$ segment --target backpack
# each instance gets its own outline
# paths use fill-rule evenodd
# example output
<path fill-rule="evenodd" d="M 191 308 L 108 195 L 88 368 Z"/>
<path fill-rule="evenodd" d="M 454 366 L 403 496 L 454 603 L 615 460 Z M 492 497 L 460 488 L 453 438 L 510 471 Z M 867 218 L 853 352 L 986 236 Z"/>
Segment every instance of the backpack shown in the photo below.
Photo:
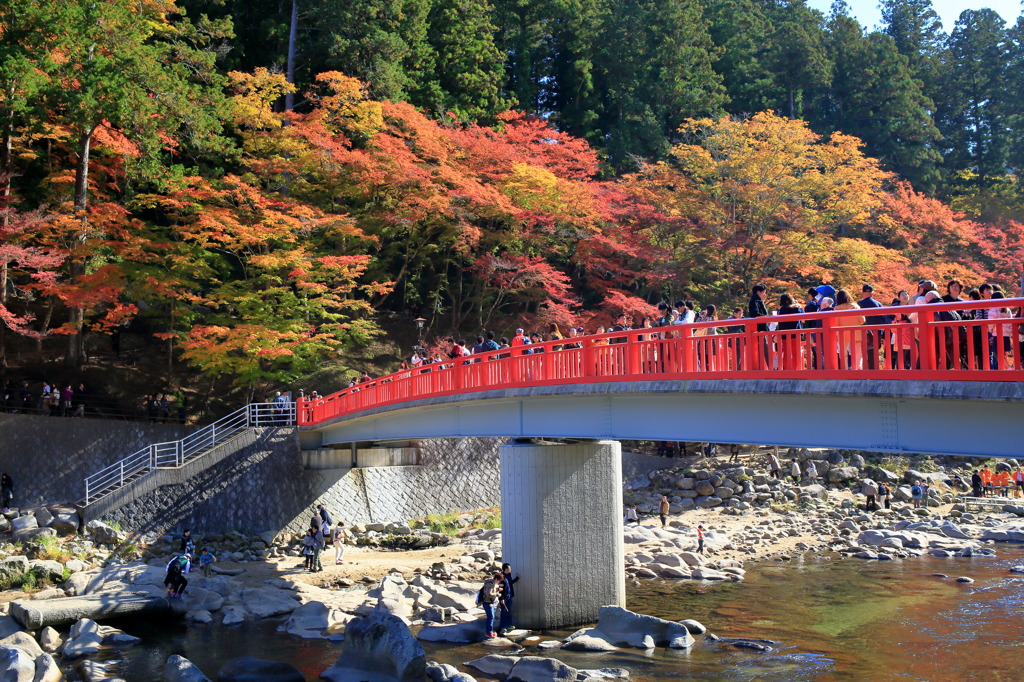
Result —
<path fill-rule="evenodd" d="M 477 604 L 492 604 L 497 600 L 498 584 L 492 579 L 488 579 L 483 585 L 477 595 Z"/>
<path fill-rule="evenodd" d="M 187 558 L 183 556 L 179 556 L 170 564 L 169 571 L 169 575 L 173 577 L 177 577 L 181 575 L 185 568 L 188 562 Z"/>
<path fill-rule="evenodd" d="M 914 485 L 911 489 L 912 496 L 916 497 L 921 495 L 922 494 L 922 490 L 920 486 Z"/>

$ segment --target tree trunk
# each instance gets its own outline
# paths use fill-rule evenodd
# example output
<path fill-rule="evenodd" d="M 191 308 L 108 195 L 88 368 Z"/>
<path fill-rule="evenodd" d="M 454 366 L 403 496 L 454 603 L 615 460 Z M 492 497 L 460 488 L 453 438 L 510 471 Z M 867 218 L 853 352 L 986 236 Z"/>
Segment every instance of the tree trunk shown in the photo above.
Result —
<path fill-rule="evenodd" d="M 79 153 L 76 168 L 74 203 L 74 209 L 79 215 L 82 227 L 77 241 L 83 245 L 87 237 L 88 225 L 87 209 L 88 205 L 88 179 L 91 144 L 91 136 L 96 126 L 86 124 L 83 128 L 78 147 Z M 69 350 L 67 362 L 75 366 L 81 365 L 84 360 L 84 308 L 77 306 L 71 309 L 71 320 L 76 332 L 69 336 Z M 85 274 L 85 265 L 83 260 L 72 253 L 69 260 L 71 277 L 73 281 Z"/>
<path fill-rule="evenodd" d="M 10 209 L 11 175 L 13 169 L 12 156 L 12 150 L 14 126 L 14 110 L 10 108 L 4 126 L 3 140 L 0 149 L 0 180 L 2 180 L 2 189 L 0 189 L 0 209 Z M 0 306 L 6 307 L 7 297 L 8 261 L 4 260 L 0 268 Z M 7 367 L 6 352 L 6 324 L 0 321 L 0 366 Z M 0 236 L 6 239 L 11 216 L 5 211 L 0 226 Z"/>
<path fill-rule="evenodd" d="M 289 83 L 294 85 L 295 81 L 295 66 L 296 42 L 298 15 L 298 0 L 292 0 L 286 68 L 286 78 Z M 294 93 L 290 92 L 285 95 L 285 111 L 292 111 L 294 104 Z"/>

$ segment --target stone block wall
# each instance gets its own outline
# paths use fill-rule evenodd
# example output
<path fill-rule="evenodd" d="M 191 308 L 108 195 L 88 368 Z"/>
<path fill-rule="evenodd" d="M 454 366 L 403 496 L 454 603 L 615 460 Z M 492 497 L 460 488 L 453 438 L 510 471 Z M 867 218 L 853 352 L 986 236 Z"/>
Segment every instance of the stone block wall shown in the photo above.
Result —
<path fill-rule="evenodd" d="M 178 483 L 168 484 L 143 494 L 102 516 L 105 520 L 118 522 L 123 529 L 134 532 L 157 532 L 180 531 L 187 527 L 203 533 L 236 530 L 246 533 L 287 530 L 297 532 L 307 527 L 315 505 L 322 502 L 334 517 L 350 523 L 403 520 L 423 515 L 488 507 L 498 505 L 498 439 L 445 439 L 425 441 L 420 445 L 421 466 L 305 470 L 294 428 L 270 428 L 251 431 L 233 441 L 234 452 L 219 462 Z"/>
<path fill-rule="evenodd" d="M 288 530 L 299 531 L 308 525 L 310 514 L 316 503 L 323 503 L 335 519 L 342 518 L 347 524 L 404 520 L 430 514 L 486 508 L 498 505 L 500 500 L 499 486 L 498 447 L 506 439 L 488 438 L 462 438 L 458 439 L 434 439 L 421 441 L 419 449 L 420 465 L 414 466 L 380 467 L 305 471 L 310 505 L 286 524 Z"/>
<path fill-rule="evenodd" d="M 0 414 L 0 472 L 7 472 L 14 481 L 14 503 L 19 506 L 29 506 L 47 503 L 75 502 L 84 497 L 84 478 L 152 443 L 177 440 L 194 431 L 196 427 L 173 424 L 156 424 L 118 420 L 87 419 L 14 414 Z"/>

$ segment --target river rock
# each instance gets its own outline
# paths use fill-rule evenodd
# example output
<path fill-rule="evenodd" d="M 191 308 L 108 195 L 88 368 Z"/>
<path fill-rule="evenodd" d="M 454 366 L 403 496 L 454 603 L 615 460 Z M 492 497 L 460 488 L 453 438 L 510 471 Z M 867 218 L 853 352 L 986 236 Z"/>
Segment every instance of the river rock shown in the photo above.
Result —
<path fill-rule="evenodd" d="M 842 483 L 857 479 L 859 475 L 858 467 L 850 466 L 848 467 L 838 467 L 830 470 L 827 474 L 827 480 L 832 483 Z"/>
<path fill-rule="evenodd" d="M 35 659 L 35 675 L 32 682 L 63 682 L 65 678 L 60 668 L 54 658 L 49 653 L 44 653 Z"/>
<path fill-rule="evenodd" d="M 300 604 L 294 597 L 294 592 L 269 588 L 260 589 L 246 588 L 241 591 L 241 597 L 245 610 L 258 618 L 263 618 L 290 613 L 296 609 Z"/>
<path fill-rule="evenodd" d="M 615 651 L 619 648 L 602 638 L 588 635 L 579 635 L 561 644 L 561 648 L 574 651 L 583 651 L 598 652 Z"/>
<path fill-rule="evenodd" d="M 447 625 L 428 625 L 421 629 L 417 636 L 419 640 L 433 642 L 464 643 L 479 642 L 484 639 L 485 631 L 485 622 L 482 618 L 468 622 L 451 624 Z"/>
<path fill-rule="evenodd" d="M 335 665 L 322 673 L 320 678 L 336 682 L 347 682 L 354 679 L 353 673 L 357 671 L 373 672 L 375 680 L 395 680 L 401 682 L 418 682 L 424 679 L 426 674 L 426 663 L 423 648 L 412 635 L 407 625 L 398 617 L 386 613 L 376 612 L 367 617 L 352 621 L 347 625 L 341 655 Z"/>
<path fill-rule="evenodd" d="M 955 579 L 955 582 L 960 583 L 971 583 L 975 582 L 973 578 L 963 576 Z"/>
<path fill-rule="evenodd" d="M 80 521 L 80 517 L 75 511 L 61 510 L 56 513 L 48 525 L 56 531 L 60 536 L 72 535 L 78 532 Z"/>
<path fill-rule="evenodd" d="M 688 619 L 678 621 L 678 623 L 687 629 L 688 632 L 693 635 L 699 635 L 704 634 L 708 629 L 696 620 Z"/>
<path fill-rule="evenodd" d="M 34 516 L 38 527 L 46 527 L 53 521 L 54 517 L 50 510 L 45 507 L 41 507 L 35 511 Z"/>
<path fill-rule="evenodd" d="M 186 609 L 189 611 L 197 611 L 202 610 L 213 612 L 220 610 L 224 602 L 224 598 L 218 593 L 205 589 L 197 587 L 190 587 L 186 592 Z"/>
<path fill-rule="evenodd" d="M 63 649 L 62 654 L 65 659 L 73 659 L 96 654 L 103 642 L 103 636 L 100 632 L 98 624 L 94 621 L 83 618 L 73 624 L 69 632 L 67 641 Z"/>
<path fill-rule="evenodd" d="M 331 624 L 330 609 L 321 601 L 309 601 L 294 610 L 289 619 L 278 629 L 303 638 L 321 638 L 323 633 Z"/>
<path fill-rule="evenodd" d="M 472 661 L 469 661 L 464 664 L 490 677 L 506 678 L 510 674 L 512 669 L 519 660 L 518 657 L 502 655 L 488 655 Z"/>
<path fill-rule="evenodd" d="M 29 561 L 25 556 L 18 555 L 6 558 L 0 561 L 0 582 L 8 584 L 18 582 L 24 574 L 28 571 Z"/>
<path fill-rule="evenodd" d="M 86 530 L 95 542 L 103 544 L 115 544 L 121 541 L 124 537 L 123 533 L 116 530 L 99 520 L 91 520 L 86 525 Z"/>
<path fill-rule="evenodd" d="M 696 483 L 695 488 L 696 492 L 701 496 L 709 496 L 714 494 L 715 490 L 714 486 L 707 480 L 703 480 Z"/>
<path fill-rule="evenodd" d="M 45 626 L 40 632 L 38 637 L 40 646 L 44 652 L 51 653 L 58 651 L 63 643 L 63 640 L 57 630 L 49 626 Z"/>
<path fill-rule="evenodd" d="M 37 641 L 27 632 L 16 632 L 0 640 L 0 646 L 5 647 L 12 647 L 21 649 L 33 660 L 44 653 Z"/>
<path fill-rule="evenodd" d="M 223 613 L 222 624 L 226 626 L 239 624 L 245 621 L 245 611 L 241 607 L 235 606 L 229 606 L 224 608 Z"/>
<path fill-rule="evenodd" d="M 39 528 L 39 525 L 34 515 L 26 515 L 14 518 L 11 522 L 12 530 L 15 535 L 31 530 Z"/>
<path fill-rule="evenodd" d="M 0 646 L 0 680 L 7 682 L 33 682 L 36 671 L 36 664 L 34 659 L 22 649 L 15 647 Z"/>
<path fill-rule="evenodd" d="M 998 542 L 1024 542 L 1024 524 L 1017 522 L 1005 524 L 985 530 L 980 539 L 987 540 L 992 540 Z M 0 562 L 0 566 L 4 565 Z"/>
<path fill-rule="evenodd" d="M 305 677 L 296 667 L 284 662 L 266 660 L 248 656 L 232 659 L 219 669 L 216 682 L 305 682 Z"/>
<path fill-rule="evenodd" d="M 507 678 L 507 682 L 541 682 L 576 681 L 578 674 L 577 670 L 555 659 L 527 656 L 519 659 L 510 672 Z"/>
<path fill-rule="evenodd" d="M 163 682 L 210 682 L 209 678 L 205 676 L 199 668 L 186 658 L 179 655 L 171 655 L 167 660 L 163 669 L 163 673 L 162 678 Z"/>
<path fill-rule="evenodd" d="M 600 608 L 598 624 L 592 629 L 579 631 L 575 636 L 585 635 L 599 638 L 617 646 L 629 646 L 639 648 L 650 648 L 650 646 L 668 646 L 672 648 L 688 648 L 695 642 L 686 627 L 674 622 L 635 613 L 621 607 L 613 606 L 604 606 Z"/>
<path fill-rule="evenodd" d="M 58 583 L 64 580 L 64 566 L 58 562 L 53 560 L 48 560 L 34 559 L 29 562 L 28 566 L 30 571 L 32 571 L 38 576 Z"/>

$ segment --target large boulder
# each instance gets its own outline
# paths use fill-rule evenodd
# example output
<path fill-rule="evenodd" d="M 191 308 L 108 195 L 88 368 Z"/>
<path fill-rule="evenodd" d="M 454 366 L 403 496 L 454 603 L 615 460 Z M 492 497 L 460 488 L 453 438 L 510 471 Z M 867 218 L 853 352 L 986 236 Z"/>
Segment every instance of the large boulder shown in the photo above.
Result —
<path fill-rule="evenodd" d="M 186 658 L 176 654 L 170 656 L 167 660 L 163 669 L 162 678 L 163 682 L 210 682 L 209 678 L 205 676 L 199 668 Z"/>
<path fill-rule="evenodd" d="M 246 611 L 259 618 L 263 618 L 290 613 L 296 609 L 300 604 L 295 598 L 293 592 L 272 588 L 257 589 L 253 588 L 247 588 L 241 591 L 242 603 Z"/>
<path fill-rule="evenodd" d="M 290 664 L 283 662 L 266 660 L 247 656 L 233 659 L 221 667 L 216 678 L 218 682 L 305 682 L 305 677 L 302 672 Z"/>
<path fill-rule="evenodd" d="M 598 623 L 594 628 L 582 630 L 569 637 L 569 641 L 577 636 L 585 635 L 602 639 L 614 645 L 650 649 L 654 646 L 668 646 L 672 648 L 685 649 L 693 645 L 694 639 L 685 625 L 651 616 L 637 614 L 619 606 L 604 606 L 600 608 Z"/>
<path fill-rule="evenodd" d="M 61 582 L 64 578 L 64 566 L 58 562 L 53 560 L 48 560 L 34 559 L 29 562 L 29 570 L 33 572 L 39 577 L 48 579 L 52 582 L 57 583 Z"/>
<path fill-rule="evenodd" d="M 35 674 L 33 682 L 63 682 L 65 678 L 60 668 L 54 658 L 49 653 L 44 653 L 35 659 Z"/>
<path fill-rule="evenodd" d="M 278 629 L 303 638 L 321 638 L 324 631 L 331 626 L 331 610 L 321 601 L 310 601 L 300 606 L 294 610 L 289 619 Z"/>
<path fill-rule="evenodd" d="M 50 510 L 45 507 L 41 507 L 35 511 L 34 516 L 38 527 L 47 527 L 53 521 L 54 517 Z"/>
<path fill-rule="evenodd" d="M 847 467 L 838 467 L 830 470 L 827 475 L 827 480 L 832 483 L 842 483 L 859 478 L 859 472 L 857 468 L 852 466 Z"/>
<path fill-rule="evenodd" d="M 77 533 L 80 523 L 80 518 L 77 512 L 68 510 L 59 510 L 54 516 L 53 520 L 47 525 L 54 529 L 60 536 L 71 535 Z"/>
<path fill-rule="evenodd" d="M 7 586 L 20 581 L 21 577 L 29 570 L 29 560 L 24 556 L 11 556 L 0 561 L 0 582 Z"/>
<path fill-rule="evenodd" d="M 20 648 L 0 645 L 0 680 L 7 682 L 33 682 L 35 677 L 36 669 L 35 659 Z"/>
<path fill-rule="evenodd" d="M 514 656 L 498 655 L 488 655 L 465 663 L 465 665 L 481 672 L 490 677 L 496 677 L 502 679 L 507 678 L 512 669 L 520 659 Z"/>
<path fill-rule="evenodd" d="M 103 643 L 103 636 L 100 631 L 99 625 L 94 621 L 83 618 L 73 624 L 69 632 L 67 641 L 64 646 L 62 654 L 65 659 L 73 659 L 96 654 Z"/>
<path fill-rule="evenodd" d="M 507 676 L 507 682 L 541 682 L 576 681 L 578 674 L 578 670 L 554 659 L 531 656 L 520 657 Z"/>
<path fill-rule="evenodd" d="M 699 496 L 709 496 L 715 494 L 715 488 L 708 479 L 697 482 L 694 489 L 695 489 Z"/>
<path fill-rule="evenodd" d="M 367 617 L 350 622 L 347 626 L 341 655 L 335 665 L 322 673 L 320 678 L 336 682 L 348 682 L 355 679 L 353 673 L 357 671 L 373 672 L 375 680 L 394 680 L 398 682 L 420 682 L 426 678 L 426 662 L 423 648 L 412 635 L 407 625 L 398 617 L 377 611 Z"/>
<path fill-rule="evenodd" d="M 39 525 L 35 516 L 31 515 L 23 515 L 12 519 L 11 524 L 12 530 L 15 535 L 26 531 L 39 528 Z"/>
<path fill-rule="evenodd" d="M 86 531 L 92 538 L 94 542 L 102 544 L 117 544 L 124 538 L 124 534 L 99 520 L 91 520 L 86 525 Z"/>
<path fill-rule="evenodd" d="M 1015 523 L 1007 523 L 994 528 L 986 529 L 982 534 L 981 539 L 986 540 L 992 540 L 998 542 L 1024 542 L 1024 524 L 1017 522 Z"/>

